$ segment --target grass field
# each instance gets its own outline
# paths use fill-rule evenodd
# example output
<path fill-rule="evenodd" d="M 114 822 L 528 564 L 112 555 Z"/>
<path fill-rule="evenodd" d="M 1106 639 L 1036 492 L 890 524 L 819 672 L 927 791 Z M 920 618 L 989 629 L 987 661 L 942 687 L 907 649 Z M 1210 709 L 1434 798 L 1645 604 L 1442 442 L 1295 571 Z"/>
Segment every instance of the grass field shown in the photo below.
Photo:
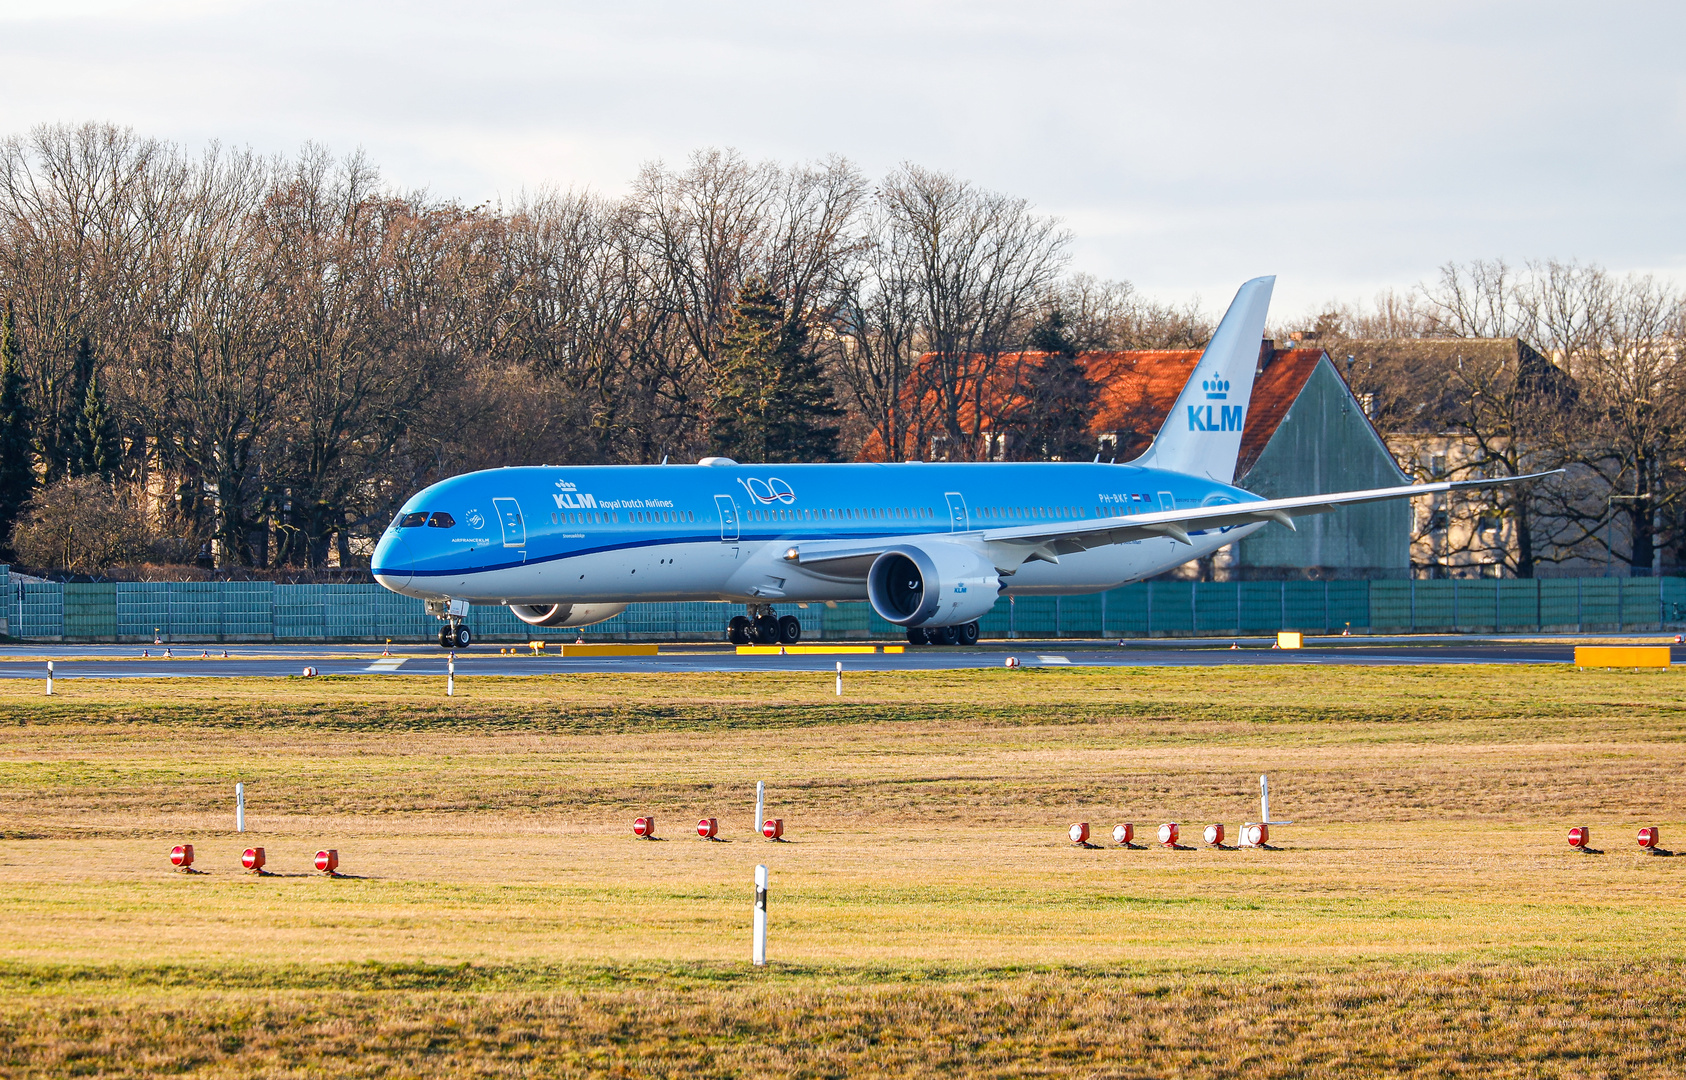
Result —
<path fill-rule="evenodd" d="M 1250 1076 L 1674 1076 L 1686 1071 L 1686 860 L 1641 856 L 1633 838 L 1639 825 L 1661 825 L 1665 844 L 1686 836 L 1686 674 L 1576 671 L 1568 667 L 1066 669 L 852 675 L 840 700 L 825 675 L 464 677 L 449 701 L 436 680 L 378 676 L 310 680 L 61 681 L 49 700 L 36 682 L 0 681 L 0 1075 Z M 1125 819 L 1147 836 L 1160 821 L 1236 826 L 1256 815 L 1258 772 L 1271 773 L 1277 851 L 1075 850 L 1064 837 L 1071 821 L 1088 820 L 1100 840 Z M 754 864 L 772 871 L 770 968 L 747 964 Z M 792 842 L 751 840 L 756 779 Z M 193 842 L 203 876 L 170 874 L 167 851 Z M 264 845 L 274 878 L 238 873 L 240 850 Z M 309 872 L 317 847 L 340 850 L 344 880 Z M 1563 835 L 1589 824 L 1602 857 L 1571 853 Z M 718 816 L 728 843 L 700 842 L 689 830 L 700 816 Z M 248 833 L 233 832 L 234 781 L 248 786 Z M 629 824 L 653 812 L 664 840 L 636 841 Z"/>

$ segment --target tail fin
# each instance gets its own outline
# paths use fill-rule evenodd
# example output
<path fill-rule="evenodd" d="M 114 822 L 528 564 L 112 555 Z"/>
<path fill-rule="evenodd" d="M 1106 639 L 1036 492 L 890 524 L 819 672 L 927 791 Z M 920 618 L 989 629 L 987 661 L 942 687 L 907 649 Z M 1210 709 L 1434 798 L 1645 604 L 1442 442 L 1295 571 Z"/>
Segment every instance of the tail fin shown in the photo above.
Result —
<path fill-rule="evenodd" d="M 1267 311 L 1275 278 L 1271 276 L 1252 279 L 1241 286 L 1150 448 L 1132 464 L 1209 477 L 1224 483 L 1232 483 L 1254 379 Z"/>

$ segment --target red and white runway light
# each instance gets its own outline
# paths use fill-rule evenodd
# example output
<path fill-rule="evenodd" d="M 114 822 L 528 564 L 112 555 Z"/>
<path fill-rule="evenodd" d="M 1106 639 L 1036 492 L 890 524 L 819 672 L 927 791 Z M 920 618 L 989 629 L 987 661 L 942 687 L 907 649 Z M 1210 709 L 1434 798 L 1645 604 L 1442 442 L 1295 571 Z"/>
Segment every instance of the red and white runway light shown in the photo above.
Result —
<path fill-rule="evenodd" d="M 1660 842 L 1660 830 L 1655 827 L 1646 827 L 1638 830 L 1637 841 L 1641 848 L 1651 852 L 1659 848 Z"/>
<path fill-rule="evenodd" d="M 655 820 L 653 816 L 642 816 L 635 819 L 632 828 L 635 836 L 644 839 L 653 839 L 655 835 Z"/>
<path fill-rule="evenodd" d="M 784 825 L 782 819 L 767 819 L 762 826 L 762 835 L 768 840 L 782 840 Z"/>
<path fill-rule="evenodd" d="M 253 874 L 260 875 L 264 874 L 265 856 L 265 850 L 259 847 L 245 849 L 241 858 L 241 864 L 245 870 Z"/>
<path fill-rule="evenodd" d="M 1247 847 L 1260 848 L 1267 846 L 1269 837 L 1269 826 L 1262 823 L 1250 823 L 1244 826 L 1242 833 L 1242 844 Z"/>
<path fill-rule="evenodd" d="M 1225 827 L 1221 824 L 1213 824 L 1205 827 L 1203 837 L 1205 844 L 1210 847 L 1222 847 L 1225 837 Z"/>
<path fill-rule="evenodd" d="M 174 846 L 170 853 L 170 861 L 172 865 L 182 872 L 191 873 L 194 859 L 194 847 L 190 844 Z"/>
<path fill-rule="evenodd" d="M 704 818 L 698 821 L 697 832 L 700 838 L 710 840 L 718 838 L 718 821 L 714 818 Z"/>
<path fill-rule="evenodd" d="M 337 849 L 326 849 L 317 851 L 314 858 L 314 863 L 316 870 L 328 877 L 338 877 L 337 870 L 339 863 Z"/>
<path fill-rule="evenodd" d="M 1165 823 L 1158 828 L 1158 842 L 1163 846 L 1169 849 L 1175 849 L 1178 845 L 1180 832 L 1178 823 Z"/>
<path fill-rule="evenodd" d="M 1572 827 L 1568 832 L 1568 842 L 1570 847 L 1579 850 L 1585 850 L 1590 844 L 1590 831 L 1589 827 Z"/>
<path fill-rule="evenodd" d="M 1090 827 L 1088 822 L 1079 822 L 1071 825 L 1068 834 L 1073 845 L 1086 846 L 1090 835 Z"/>
<path fill-rule="evenodd" d="M 1133 829 L 1133 823 L 1123 823 L 1115 826 L 1112 834 L 1114 841 L 1118 846 L 1127 847 L 1133 846 L 1132 843 L 1134 834 Z"/>

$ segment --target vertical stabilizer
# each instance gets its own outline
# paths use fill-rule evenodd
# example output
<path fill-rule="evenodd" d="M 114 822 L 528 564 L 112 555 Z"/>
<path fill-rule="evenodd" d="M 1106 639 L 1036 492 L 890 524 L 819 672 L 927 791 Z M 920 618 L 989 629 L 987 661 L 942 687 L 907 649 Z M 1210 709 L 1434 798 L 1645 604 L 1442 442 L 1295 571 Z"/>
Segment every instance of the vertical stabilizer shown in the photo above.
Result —
<path fill-rule="evenodd" d="M 1233 481 L 1275 276 L 1266 276 L 1242 284 L 1149 450 L 1132 464 L 1203 476 L 1228 484 Z"/>

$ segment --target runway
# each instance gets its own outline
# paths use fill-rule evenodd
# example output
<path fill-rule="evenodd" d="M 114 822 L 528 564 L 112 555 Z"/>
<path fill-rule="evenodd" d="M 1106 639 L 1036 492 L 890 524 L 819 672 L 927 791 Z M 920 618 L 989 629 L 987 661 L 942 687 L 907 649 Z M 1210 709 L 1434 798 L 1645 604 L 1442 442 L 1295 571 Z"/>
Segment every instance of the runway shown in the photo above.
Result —
<path fill-rule="evenodd" d="M 1110 667 L 1264 665 L 1568 664 L 1576 644 L 1614 639 L 1585 636 L 1559 638 L 1493 637 L 1309 638 L 1303 650 L 1277 650 L 1265 639 L 1218 640 L 1076 641 L 985 641 L 974 647 L 910 647 L 904 653 L 771 655 L 739 655 L 725 645 L 662 645 L 659 656 L 563 658 L 555 656 L 501 655 L 496 645 L 483 645 L 455 654 L 458 676 L 524 676 L 598 673 L 769 672 L 833 672 L 840 661 L 846 671 L 935 671 L 1004 667 L 1011 656 L 1023 667 Z M 44 679 L 48 660 L 53 661 L 55 678 L 138 678 L 297 677 L 308 666 L 319 675 L 445 675 L 448 656 L 435 645 L 398 647 L 387 657 L 378 646 L 275 645 L 190 645 L 160 646 L 51 644 L 0 646 L 0 679 Z M 1622 643 L 1673 644 L 1673 635 L 1622 635 Z M 1673 646 L 1674 662 L 1686 661 L 1686 646 Z"/>

